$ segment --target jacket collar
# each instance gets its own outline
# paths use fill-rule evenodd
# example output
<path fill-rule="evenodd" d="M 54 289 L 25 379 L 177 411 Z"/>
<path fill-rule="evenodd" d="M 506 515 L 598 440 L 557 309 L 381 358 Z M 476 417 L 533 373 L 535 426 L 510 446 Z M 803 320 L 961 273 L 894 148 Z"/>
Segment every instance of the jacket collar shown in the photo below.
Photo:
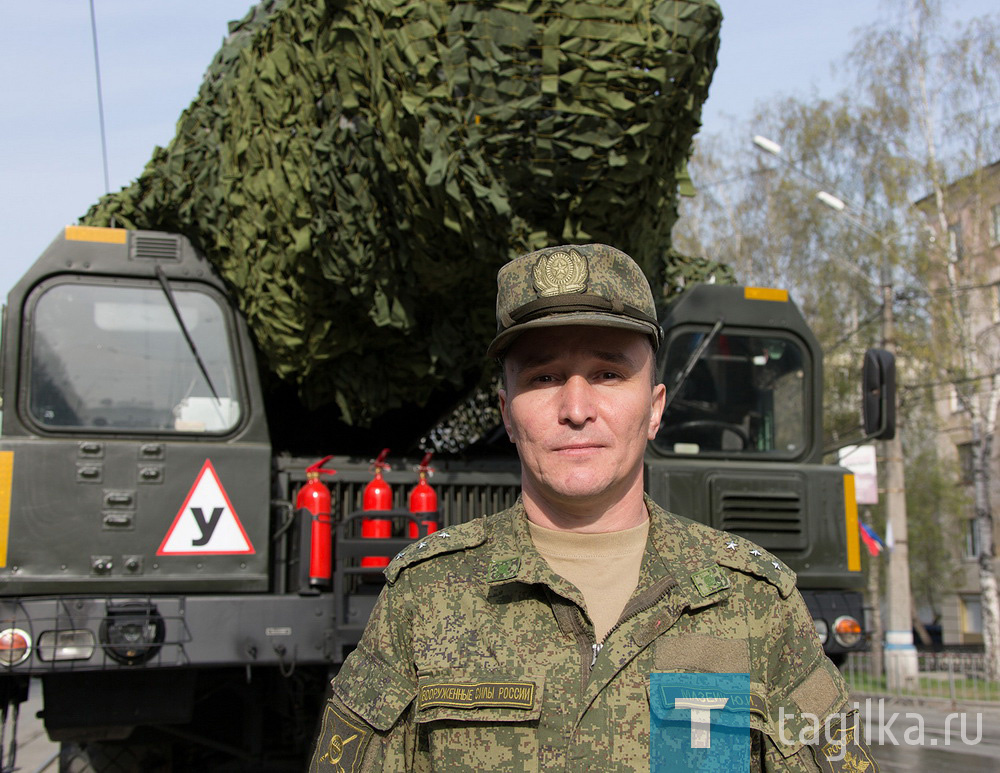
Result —
<path fill-rule="evenodd" d="M 715 560 L 715 547 L 704 542 L 704 529 L 693 529 L 682 519 L 664 510 L 646 495 L 645 502 L 650 519 L 650 529 L 636 590 L 627 607 L 648 594 L 673 592 L 678 604 L 678 611 L 686 607 L 695 609 L 713 604 L 727 597 L 730 591 L 726 575 Z M 540 584 L 583 606 L 582 596 L 572 584 L 555 574 L 535 547 L 530 537 L 523 503 L 519 497 L 514 506 L 491 519 L 488 525 L 490 546 L 484 580 L 491 585 L 504 585 L 512 583 Z"/>

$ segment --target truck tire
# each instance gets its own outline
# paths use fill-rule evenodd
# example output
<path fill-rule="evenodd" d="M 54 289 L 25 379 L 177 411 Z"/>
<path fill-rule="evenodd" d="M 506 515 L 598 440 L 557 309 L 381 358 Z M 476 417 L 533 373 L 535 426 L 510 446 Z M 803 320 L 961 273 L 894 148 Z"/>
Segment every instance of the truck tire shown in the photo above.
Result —
<path fill-rule="evenodd" d="M 59 763 L 59 773 L 169 773 L 172 769 L 169 748 L 161 744 L 139 744 L 103 742 L 89 742 L 87 743 L 63 743 L 60 748 Z"/>

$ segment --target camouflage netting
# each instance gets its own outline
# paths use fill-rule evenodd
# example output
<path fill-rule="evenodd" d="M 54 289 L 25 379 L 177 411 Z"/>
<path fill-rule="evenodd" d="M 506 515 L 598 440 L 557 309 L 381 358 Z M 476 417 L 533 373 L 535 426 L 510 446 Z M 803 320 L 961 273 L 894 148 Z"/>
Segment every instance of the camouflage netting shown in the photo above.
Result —
<path fill-rule="evenodd" d="M 335 403 L 344 422 L 362 426 L 391 409 L 425 404 L 444 393 L 460 399 L 489 372 L 483 353 L 494 331 L 493 306 L 496 267 L 517 254 L 559 242 L 606 241 L 631 253 L 656 286 L 715 267 L 674 255 L 669 248 L 679 182 L 686 183 L 685 164 L 716 60 L 721 14 L 714 0 L 567 2 L 536 0 L 328 0 L 263 2 L 232 27 L 196 98 L 179 120 L 176 137 L 166 149 L 158 148 L 141 176 L 126 189 L 103 198 L 82 218 L 86 224 L 169 230 L 186 234 L 208 255 L 237 295 L 268 367 L 311 407 Z"/>

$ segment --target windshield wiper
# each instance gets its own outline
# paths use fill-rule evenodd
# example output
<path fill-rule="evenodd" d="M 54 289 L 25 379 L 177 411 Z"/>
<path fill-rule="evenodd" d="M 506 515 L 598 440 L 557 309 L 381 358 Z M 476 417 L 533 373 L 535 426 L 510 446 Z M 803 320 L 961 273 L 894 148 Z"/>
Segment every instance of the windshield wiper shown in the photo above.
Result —
<path fill-rule="evenodd" d="M 167 279 L 160 265 L 156 265 L 155 274 L 184 337 L 191 353 L 202 375 L 206 381 L 218 406 L 221 405 L 221 400 L 208 373 L 207 369 L 183 320 Z"/>
<path fill-rule="evenodd" d="M 667 395 L 665 399 L 664 413 L 678 393 L 685 380 L 690 374 L 696 364 L 710 344 L 718 334 L 724 324 L 724 320 L 719 318 L 711 330 L 702 340 L 689 357 L 684 367 L 681 371 Z"/>

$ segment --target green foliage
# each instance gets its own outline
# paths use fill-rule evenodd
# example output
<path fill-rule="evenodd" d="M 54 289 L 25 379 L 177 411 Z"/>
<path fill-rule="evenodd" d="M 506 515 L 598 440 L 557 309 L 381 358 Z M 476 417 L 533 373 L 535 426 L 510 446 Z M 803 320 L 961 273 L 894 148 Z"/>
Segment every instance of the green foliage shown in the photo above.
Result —
<path fill-rule="evenodd" d="M 736 284 L 736 278 L 732 268 L 724 263 L 704 257 L 686 256 L 672 249 L 667 252 L 669 257 L 666 263 L 663 286 L 664 290 L 664 297 L 668 299 L 682 292 L 687 285 L 701 283 Z"/>
<path fill-rule="evenodd" d="M 906 472 L 906 491 L 911 592 L 915 601 L 934 611 L 935 617 L 940 615 L 943 597 L 960 581 L 960 567 L 957 557 L 960 553 L 961 515 L 967 511 L 969 500 L 960 487 L 956 486 L 957 472 L 952 465 L 938 458 L 933 448 L 928 446 L 909 457 Z"/>
<path fill-rule="evenodd" d="M 167 149 L 158 148 L 141 176 L 126 189 L 105 197 L 82 218 L 88 224 L 178 231 L 193 239 L 234 289 L 270 372 L 297 386 L 302 401 L 312 407 L 335 403 L 344 422 L 363 425 L 393 408 L 425 404 L 440 392 L 462 394 L 485 379 L 484 350 L 494 333 L 495 270 L 514 255 L 555 243 L 605 241 L 632 253 L 656 288 L 687 273 L 671 264 L 670 231 L 676 218 L 677 191 L 715 64 L 721 15 L 714 0 L 606 0 L 602 3 L 513 0 L 486 4 L 472 0 L 267 0 L 234 26 Z"/>

